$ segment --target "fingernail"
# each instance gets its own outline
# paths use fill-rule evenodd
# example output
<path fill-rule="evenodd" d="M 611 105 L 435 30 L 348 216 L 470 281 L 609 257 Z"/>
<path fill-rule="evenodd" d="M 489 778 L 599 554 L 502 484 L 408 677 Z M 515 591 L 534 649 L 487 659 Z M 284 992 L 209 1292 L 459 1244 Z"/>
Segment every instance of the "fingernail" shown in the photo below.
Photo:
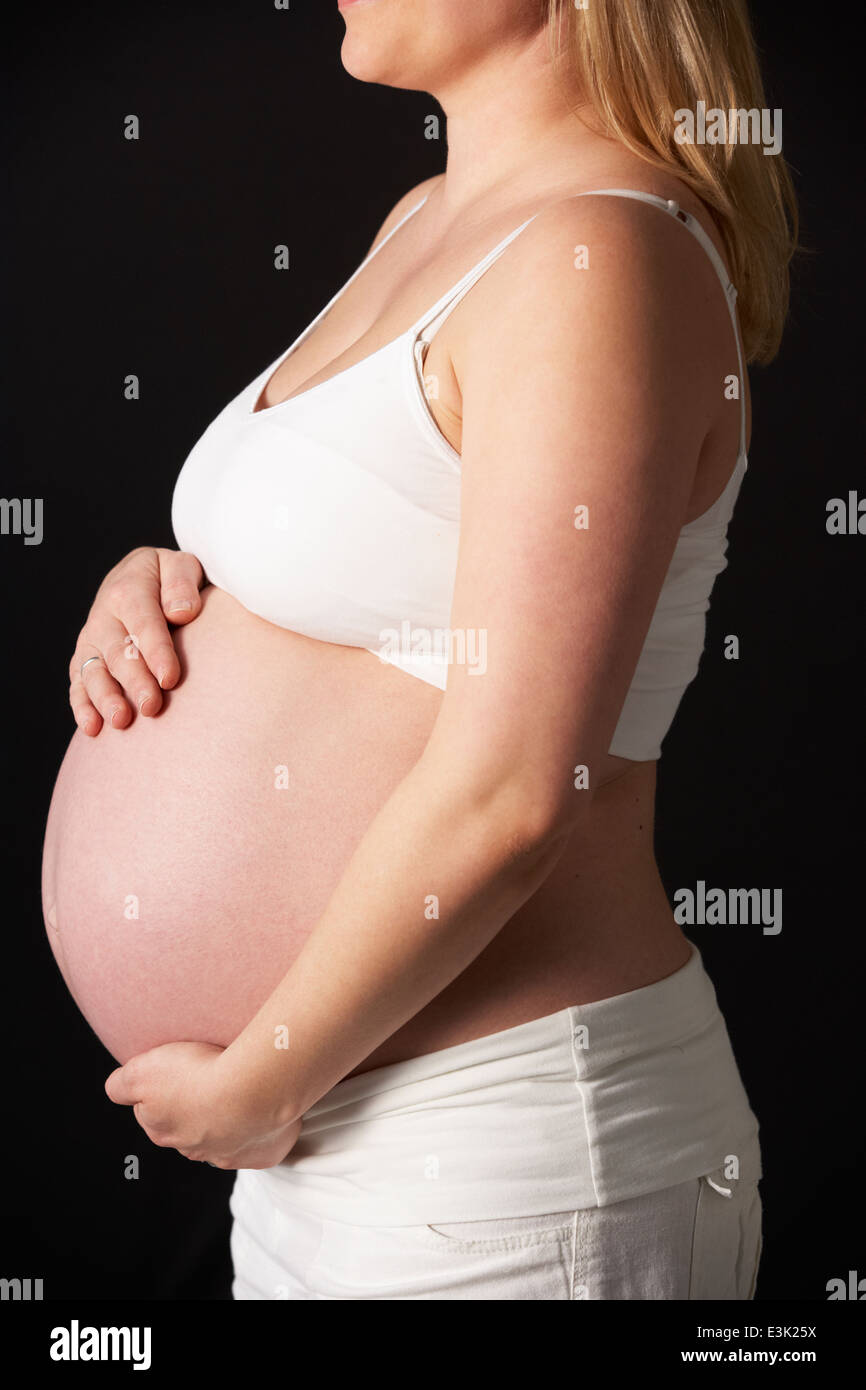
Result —
<path fill-rule="evenodd" d="M 150 701 L 152 697 L 148 691 L 140 697 L 138 704 L 139 714 L 143 711 L 144 705 Z"/>
<path fill-rule="evenodd" d="M 187 600 L 175 600 L 170 603 L 168 609 L 169 613 L 177 611 L 191 610 L 193 605 L 191 601 Z"/>
<path fill-rule="evenodd" d="M 169 671 L 166 667 L 160 670 L 158 677 L 158 683 L 162 689 L 169 674 Z"/>
<path fill-rule="evenodd" d="M 122 707 L 114 706 L 112 710 L 110 721 L 111 725 L 115 727 L 115 717 L 122 712 Z"/>

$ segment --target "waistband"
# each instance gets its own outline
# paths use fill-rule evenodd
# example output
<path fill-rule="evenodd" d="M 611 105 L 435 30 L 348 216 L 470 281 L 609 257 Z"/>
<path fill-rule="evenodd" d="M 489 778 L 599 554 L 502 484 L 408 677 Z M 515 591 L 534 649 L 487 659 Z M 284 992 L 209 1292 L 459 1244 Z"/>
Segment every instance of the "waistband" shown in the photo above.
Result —
<path fill-rule="evenodd" d="M 611 1204 L 719 1170 L 724 1180 L 757 1181 L 762 1174 L 757 1121 L 751 1111 L 712 984 L 696 946 L 691 941 L 692 956 L 681 969 L 657 983 L 599 1001 L 576 1006 L 471 1041 L 346 1078 L 305 1113 L 301 1137 L 284 1162 L 268 1170 L 244 1171 L 244 1179 L 264 1187 L 275 1203 L 302 1207 L 320 1217 L 362 1225 L 399 1225 L 536 1215 Z"/>

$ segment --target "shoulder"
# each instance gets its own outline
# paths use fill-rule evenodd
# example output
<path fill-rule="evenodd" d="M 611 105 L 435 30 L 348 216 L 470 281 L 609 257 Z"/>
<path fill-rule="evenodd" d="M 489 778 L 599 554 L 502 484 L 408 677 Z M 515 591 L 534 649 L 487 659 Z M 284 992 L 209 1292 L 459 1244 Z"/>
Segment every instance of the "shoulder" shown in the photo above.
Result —
<path fill-rule="evenodd" d="M 380 226 L 368 250 L 373 251 L 383 239 L 387 236 L 421 199 L 429 195 L 432 191 L 443 179 L 444 174 L 437 174 L 415 185 L 403 195 L 391 209 Z"/>
<path fill-rule="evenodd" d="M 540 209 L 473 288 L 471 307 L 448 345 L 463 403 L 464 426 L 474 408 L 489 414 L 493 403 L 508 398 L 512 409 L 532 418 L 535 429 L 575 440 L 591 436 L 599 447 L 619 448 L 623 438 L 665 439 L 672 450 L 682 437 L 684 462 L 689 467 L 718 410 L 719 389 L 731 343 L 727 304 L 711 262 L 685 226 L 667 212 L 641 200 L 592 195 L 561 198 Z M 694 247 L 699 259 L 683 259 Z"/>
<path fill-rule="evenodd" d="M 718 278 L 705 250 L 693 232 L 675 214 L 680 212 L 688 214 L 693 226 L 697 225 L 713 245 L 727 271 L 727 254 L 723 235 L 709 207 L 680 179 L 664 171 L 636 170 L 632 168 L 597 182 L 594 189 L 579 189 L 551 199 L 536 209 L 531 231 L 539 239 L 571 226 L 593 228 L 600 236 L 640 242 L 638 250 L 645 245 L 648 253 L 663 257 L 667 248 L 675 258 L 679 256 L 686 270 L 706 270 L 714 280 Z"/>
<path fill-rule="evenodd" d="M 690 231 L 667 209 L 636 198 L 589 193 L 560 199 L 541 208 L 501 257 L 502 278 L 506 278 L 509 260 L 519 275 L 512 276 L 548 298 L 564 293 L 582 301 L 588 298 L 625 296 L 631 302 L 648 302 L 661 294 L 670 305 L 680 301 L 686 308 L 691 288 L 719 282 L 715 271 L 704 250 Z"/>
<path fill-rule="evenodd" d="M 714 341 L 723 350 L 730 333 L 728 308 L 717 273 L 702 246 L 684 224 L 664 208 L 637 198 L 588 193 L 556 199 L 536 212 L 476 286 L 476 301 L 464 322 L 458 353 L 481 352 L 506 332 L 512 344 L 523 341 L 537 350 L 541 343 L 575 339 L 583 351 L 622 350 L 632 360 L 673 352 L 674 359 L 681 359 L 683 345 L 703 358 L 705 367 L 715 355 Z"/>

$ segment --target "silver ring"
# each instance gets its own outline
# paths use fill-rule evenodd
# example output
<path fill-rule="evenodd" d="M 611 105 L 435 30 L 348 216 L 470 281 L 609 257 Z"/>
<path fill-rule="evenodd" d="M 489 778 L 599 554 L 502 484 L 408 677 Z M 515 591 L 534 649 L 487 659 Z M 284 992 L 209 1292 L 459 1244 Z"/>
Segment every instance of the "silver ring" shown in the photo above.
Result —
<path fill-rule="evenodd" d="M 85 660 L 81 665 L 80 670 L 80 675 L 83 680 L 83 673 L 86 666 L 87 665 L 94 661 L 101 661 L 101 656 L 95 656 Z"/>

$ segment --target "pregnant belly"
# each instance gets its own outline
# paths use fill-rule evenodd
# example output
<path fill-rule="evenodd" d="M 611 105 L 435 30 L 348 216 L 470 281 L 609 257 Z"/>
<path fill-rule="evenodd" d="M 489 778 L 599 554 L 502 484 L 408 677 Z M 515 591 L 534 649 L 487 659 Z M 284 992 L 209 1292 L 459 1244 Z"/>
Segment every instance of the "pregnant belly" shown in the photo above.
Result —
<path fill-rule="evenodd" d="M 439 690 L 382 664 L 366 652 L 319 643 L 277 628 L 250 614 L 224 592 L 211 586 L 203 592 L 203 614 L 188 627 L 173 630 L 184 676 L 155 719 L 138 718 L 125 730 L 104 729 L 95 740 L 75 732 L 58 773 L 49 811 L 43 854 L 43 909 L 52 950 L 71 992 L 94 1031 L 118 1061 L 169 1040 L 201 1040 L 227 1046 L 290 967 L 372 817 L 421 753 L 442 700 Z"/>

